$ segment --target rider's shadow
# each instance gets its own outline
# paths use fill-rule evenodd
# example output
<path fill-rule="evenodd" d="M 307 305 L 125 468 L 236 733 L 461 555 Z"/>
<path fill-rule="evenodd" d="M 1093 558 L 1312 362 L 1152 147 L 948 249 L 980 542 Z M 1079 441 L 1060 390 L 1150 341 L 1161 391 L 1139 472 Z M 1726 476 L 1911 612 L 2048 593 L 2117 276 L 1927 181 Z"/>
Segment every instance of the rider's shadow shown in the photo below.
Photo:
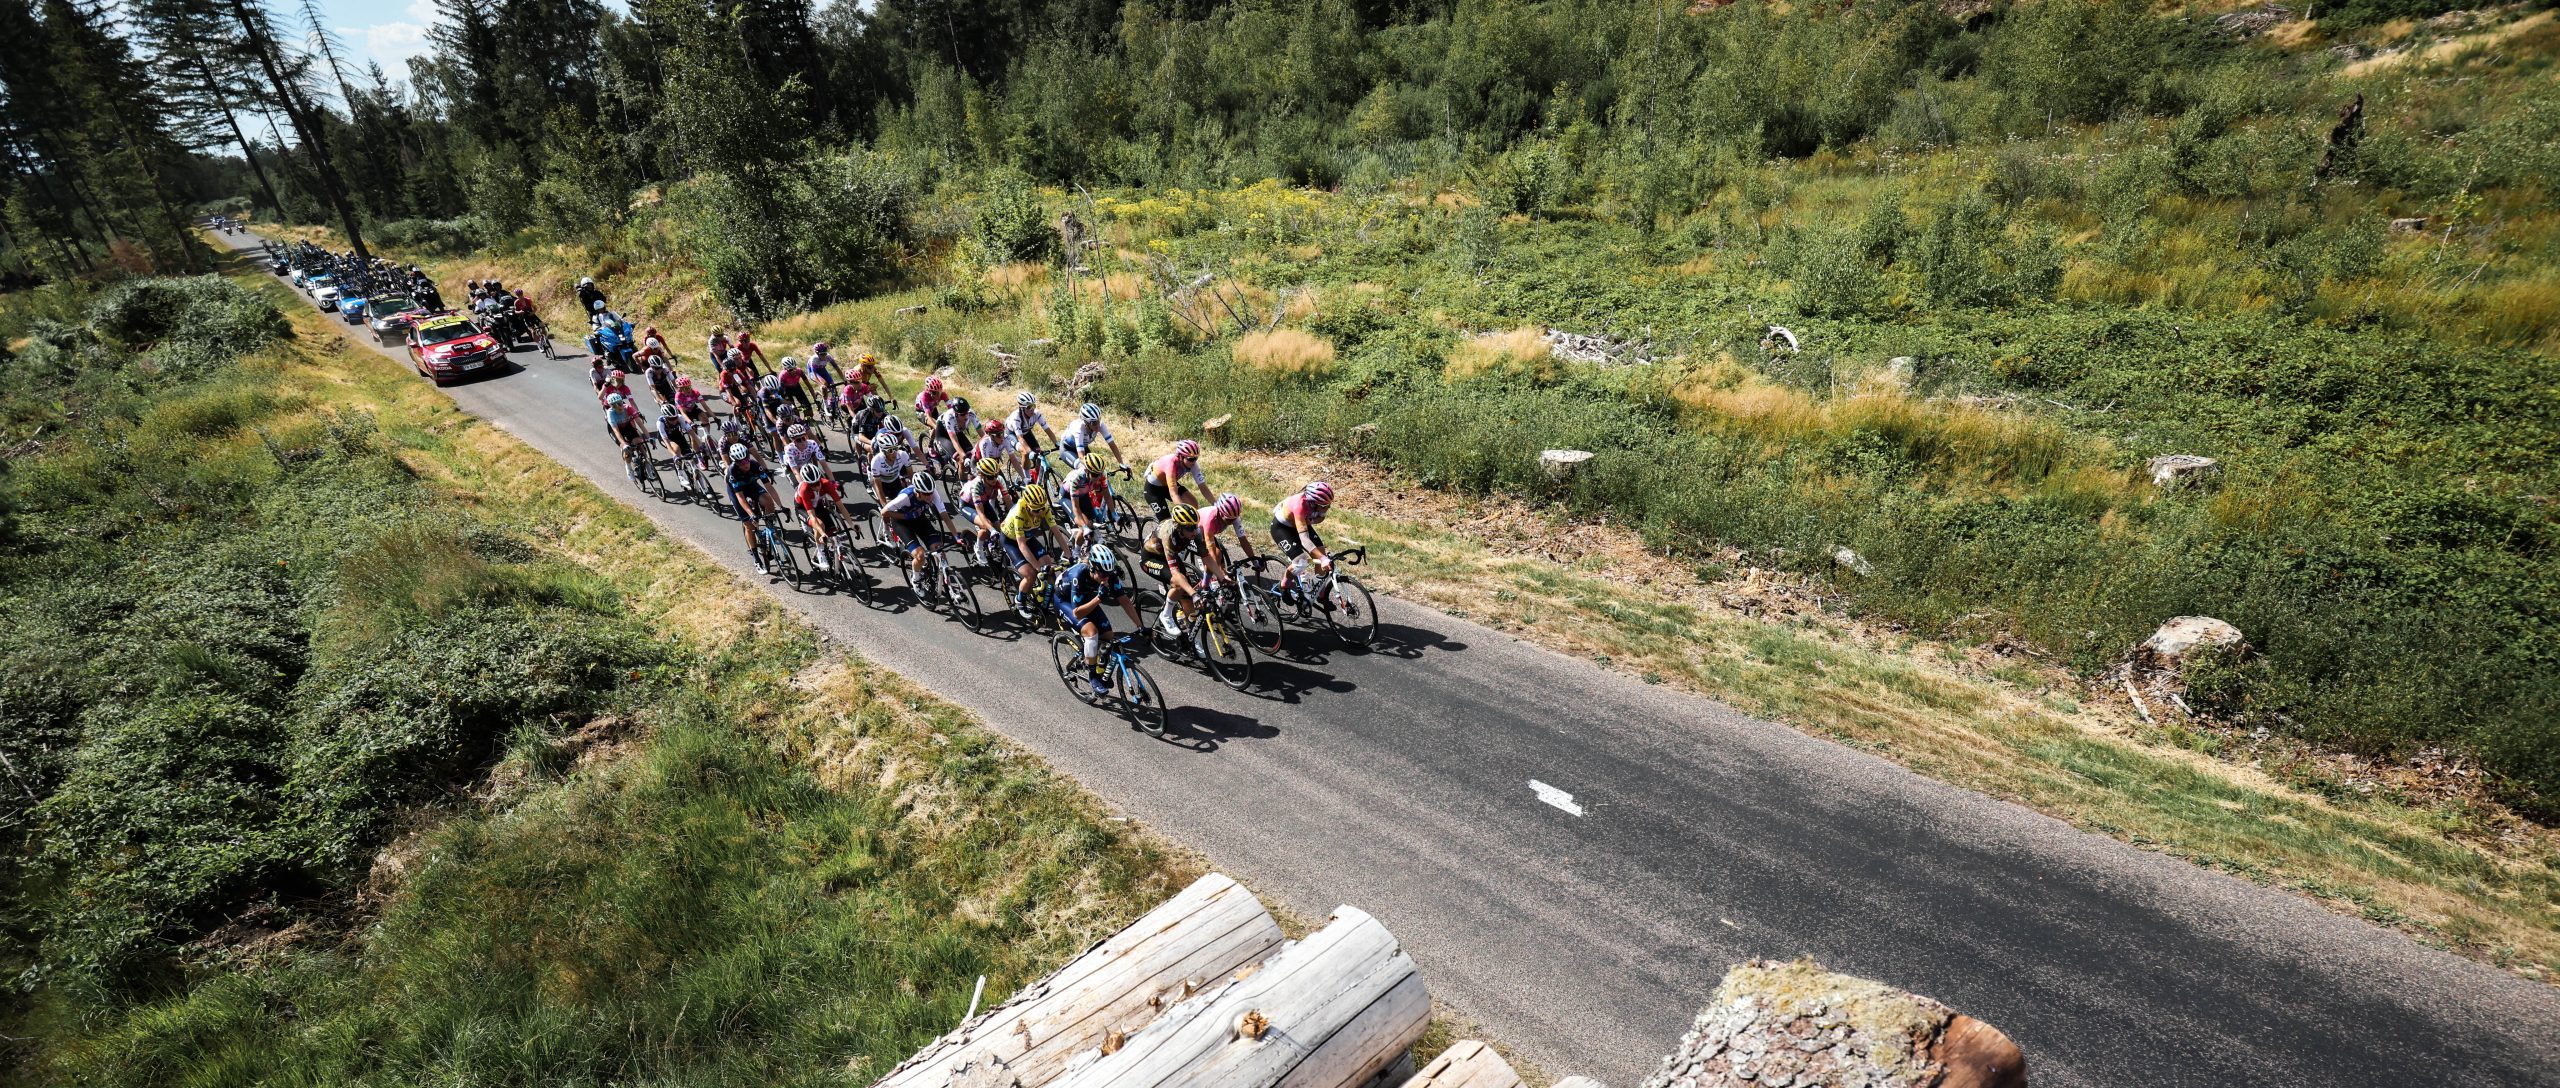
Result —
<path fill-rule="evenodd" d="M 1279 736 L 1280 730 L 1252 716 L 1232 713 L 1208 707 L 1190 706 L 1175 709 L 1162 739 L 1167 743 L 1204 753 L 1214 752 L 1229 741 L 1270 739 Z"/>
<path fill-rule="evenodd" d="M 1419 658 L 1427 651 L 1453 653 L 1466 650 L 1469 645 L 1427 629 L 1398 624 L 1381 622 L 1373 643 L 1362 652 L 1383 656 L 1407 659 Z"/>
<path fill-rule="evenodd" d="M 1307 658 L 1287 659 L 1264 657 L 1255 661 L 1252 686 L 1245 692 L 1253 697 L 1291 704 L 1297 704 L 1309 693 L 1343 694 L 1356 690 L 1357 684 L 1328 673 L 1304 667 Z"/>

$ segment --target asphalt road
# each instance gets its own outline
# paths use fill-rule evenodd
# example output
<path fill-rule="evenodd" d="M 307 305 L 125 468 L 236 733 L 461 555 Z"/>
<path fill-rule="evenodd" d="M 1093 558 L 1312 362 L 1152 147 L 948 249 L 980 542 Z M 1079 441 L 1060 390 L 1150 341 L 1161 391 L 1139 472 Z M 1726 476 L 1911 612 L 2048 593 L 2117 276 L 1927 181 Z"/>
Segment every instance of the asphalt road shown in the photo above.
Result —
<path fill-rule="evenodd" d="M 1150 664 L 1176 707 L 1168 737 L 1157 740 L 1069 697 L 1039 640 L 981 636 L 926 611 L 897 607 L 896 573 L 878 572 L 891 586 L 873 600 L 768 587 L 834 637 L 976 712 L 1134 817 L 1195 848 L 1250 886 L 1313 918 L 1350 902 L 1386 921 L 1421 965 L 1432 990 L 1552 1073 L 1597 1075 L 1615 1088 L 1638 1086 L 1735 961 L 1799 956 L 1934 996 L 2003 1028 L 2025 1049 L 2035 1085 L 2560 1085 L 2560 993 L 2304 902 L 2119 843 L 1699 698 L 1653 687 L 1434 611 L 1380 598 L 1386 645 L 1374 653 L 1325 652 L 1262 668 L 1274 686 L 1241 694 L 1169 662 Z M 453 399 L 643 509 L 661 527 L 753 578 L 736 525 L 700 507 L 641 497 L 626 480 L 584 378 L 584 363 L 519 352 L 520 369 L 451 388 Z"/>

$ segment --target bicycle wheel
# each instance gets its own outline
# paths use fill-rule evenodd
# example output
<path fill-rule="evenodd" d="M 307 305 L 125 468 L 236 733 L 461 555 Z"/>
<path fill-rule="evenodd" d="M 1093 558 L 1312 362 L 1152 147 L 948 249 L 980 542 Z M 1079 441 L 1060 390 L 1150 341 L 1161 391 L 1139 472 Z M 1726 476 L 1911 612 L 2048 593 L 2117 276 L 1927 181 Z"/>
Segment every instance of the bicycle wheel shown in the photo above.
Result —
<path fill-rule="evenodd" d="M 1080 636 L 1073 632 L 1059 631 L 1051 639 L 1053 660 L 1062 683 L 1081 701 L 1090 705 L 1096 700 L 1086 679 L 1088 672 L 1082 660 Z"/>
<path fill-rule="evenodd" d="M 638 455 L 643 481 L 640 489 L 646 494 L 664 495 L 667 490 L 665 480 L 659 469 L 653 454 L 644 449 Z"/>
<path fill-rule="evenodd" d="M 933 591 L 930 571 L 920 574 L 914 570 L 907 556 L 902 552 L 892 549 L 893 560 L 911 597 L 920 605 L 930 611 L 940 611 L 942 601 L 939 594 Z"/>
<path fill-rule="evenodd" d="M 1373 645 L 1377 636 L 1378 621 L 1372 595 L 1357 579 L 1347 575 L 1337 574 L 1324 602 L 1324 618 L 1346 645 L 1363 648 Z"/>
<path fill-rule="evenodd" d="M 972 631 L 980 630 L 985 624 L 984 614 L 977 601 L 975 590 L 965 568 L 953 567 L 946 559 L 937 563 L 936 567 L 948 613 L 958 619 Z"/>
<path fill-rule="evenodd" d="M 1115 532 L 1121 539 L 1123 547 L 1137 547 L 1145 538 L 1148 527 L 1128 500 L 1115 495 L 1110 499 L 1109 510 Z"/>
<path fill-rule="evenodd" d="M 625 454 L 626 474 L 637 489 L 646 494 L 648 490 L 641 471 L 639 458 L 626 450 Z"/>
<path fill-rule="evenodd" d="M 1247 641 L 1233 627 L 1227 615 L 1218 611 L 1205 611 L 1199 616 L 1194 629 L 1194 650 L 1221 682 L 1233 689 L 1242 691 L 1250 687 L 1253 664 L 1252 651 Z"/>
<path fill-rule="evenodd" d="M 781 538 L 779 531 L 769 524 L 764 531 L 769 541 L 769 549 L 778 560 L 778 571 L 794 588 L 802 583 L 803 577 L 799 564 L 790 545 Z"/>
<path fill-rule="evenodd" d="M 1168 718 L 1168 711 L 1163 694 L 1143 668 L 1134 662 L 1123 658 L 1117 671 L 1115 691 L 1139 727 L 1150 735 L 1160 737 L 1164 734 Z"/>
<path fill-rule="evenodd" d="M 1276 595 L 1279 577 L 1284 569 L 1276 559 L 1268 556 L 1257 556 L 1237 564 L 1234 611 L 1242 636 L 1255 646 L 1269 653 L 1277 653 L 1285 640 L 1286 620 L 1282 604 Z"/>

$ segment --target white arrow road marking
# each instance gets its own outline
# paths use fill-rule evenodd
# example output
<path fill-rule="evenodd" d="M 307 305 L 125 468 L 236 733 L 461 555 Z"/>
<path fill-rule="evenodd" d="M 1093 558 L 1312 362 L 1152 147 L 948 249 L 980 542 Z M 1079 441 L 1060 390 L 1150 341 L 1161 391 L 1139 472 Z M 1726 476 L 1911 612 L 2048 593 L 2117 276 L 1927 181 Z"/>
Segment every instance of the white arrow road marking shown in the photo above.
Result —
<path fill-rule="evenodd" d="M 1585 809 L 1575 802 L 1572 794 L 1532 778 L 1528 783 L 1539 801 L 1577 817 L 1585 815 Z"/>

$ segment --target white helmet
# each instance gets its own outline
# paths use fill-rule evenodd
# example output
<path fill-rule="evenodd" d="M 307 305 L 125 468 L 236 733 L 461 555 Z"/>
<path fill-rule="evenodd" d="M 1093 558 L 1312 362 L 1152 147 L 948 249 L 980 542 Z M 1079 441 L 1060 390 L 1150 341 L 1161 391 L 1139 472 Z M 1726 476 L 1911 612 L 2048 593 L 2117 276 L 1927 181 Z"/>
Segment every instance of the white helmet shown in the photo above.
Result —
<path fill-rule="evenodd" d="M 1021 391 L 1017 397 L 1017 405 L 1021 408 L 1030 408 L 1036 404 L 1036 397 L 1030 391 Z"/>
<path fill-rule="evenodd" d="M 577 286 L 584 287 L 594 286 L 594 280 L 590 277 L 581 277 Z"/>

